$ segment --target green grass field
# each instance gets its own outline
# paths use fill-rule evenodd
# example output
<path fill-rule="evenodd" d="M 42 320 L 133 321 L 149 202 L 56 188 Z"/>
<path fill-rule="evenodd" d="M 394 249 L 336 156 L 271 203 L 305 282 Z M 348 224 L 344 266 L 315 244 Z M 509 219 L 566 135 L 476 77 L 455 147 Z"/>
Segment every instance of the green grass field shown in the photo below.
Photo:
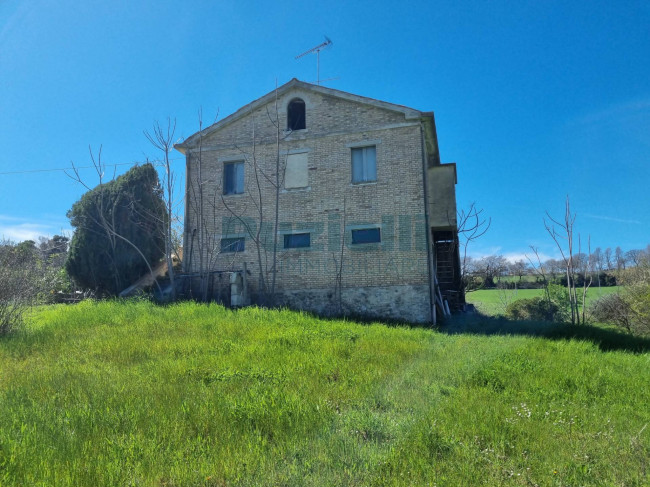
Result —
<path fill-rule="evenodd" d="M 482 313 L 489 316 L 504 315 L 507 304 L 518 299 L 530 298 L 543 295 L 543 289 L 520 289 L 516 290 L 508 289 L 483 289 L 467 293 L 466 298 L 467 302 L 473 304 Z M 604 295 L 619 291 L 621 287 L 615 286 L 610 287 L 593 287 L 588 289 L 586 302 L 588 307 L 591 302 Z M 579 295 L 580 302 L 582 298 L 581 290 L 578 290 Z"/>
<path fill-rule="evenodd" d="M 0 486 L 53 486 L 394 486 L 399 485 L 648 486 L 650 463 L 650 347 L 646 341 L 595 328 L 581 340 L 551 334 L 547 337 L 481 334 L 482 322 L 474 323 L 474 333 L 448 333 L 424 329 L 320 320 L 306 314 L 250 308 L 234 312 L 220 307 L 185 303 L 163 308 L 144 302 L 85 302 L 78 305 L 49 307 L 35 311 L 24 332 L 0 339 Z M 598 340 L 610 340 L 609 349 Z"/>

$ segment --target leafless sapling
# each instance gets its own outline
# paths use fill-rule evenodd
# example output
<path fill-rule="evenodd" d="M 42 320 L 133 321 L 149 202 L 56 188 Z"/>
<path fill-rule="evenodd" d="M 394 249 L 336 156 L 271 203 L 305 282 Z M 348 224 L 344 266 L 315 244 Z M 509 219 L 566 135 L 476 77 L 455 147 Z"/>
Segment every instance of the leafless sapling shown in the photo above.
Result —
<path fill-rule="evenodd" d="M 483 236 L 489 230 L 491 223 L 491 218 L 484 217 L 483 213 L 484 209 L 478 209 L 475 202 L 472 202 L 467 210 L 461 209 L 457 215 L 459 243 L 461 252 L 461 285 L 466 285 L 468 278 L 468 249 L 471 243 Z M 475 289 L 466 287 L 465 291 L 469 292 Z"/>
<path fill-rule="evenodd" d="M 175 210 L 175 198 L 176 177 L 172 170 L 171 165 L 170 153 L 173 148 L 176 125 L 176 120 L 172 120 L 168 117 L 166 128 L 161 127 L 160 123 L 154 122 L 153 133 L 144 130 L 144 135 L 153 146 L 163 152 L 163 158 L 160 164 L 162 167 L 164 175 L 162 182 L 165 205 L 167 210 L 164 223 L 165 259 L 166 259 L 171 290 L 171 300 L 174 301 L 176 297 L 176 288 L 174 268 L 174 255 L 178 256 L 178 249 L 175 248 L 174 241 L 173 226 Z"/>
<path fill-rule="evenodd" d="M 571 316 L 571 324 L 580 324 L 580 318 L 576 288 L 576 268 L 574 260 L 574 227 L 576 215 L 571 212 L 569 196 L 567 196 L 565 203 L 565 210 L 563 220 L 556 220 L 546 211 L 547 218 L 544 218 L 544 225 L 547 232 L 552 238 L 561 254 L 564 263 L 567 282 L 567 289 L 569 296 L 569 301 Z M 565 245 L 561 244 L 564 240 Z"/>

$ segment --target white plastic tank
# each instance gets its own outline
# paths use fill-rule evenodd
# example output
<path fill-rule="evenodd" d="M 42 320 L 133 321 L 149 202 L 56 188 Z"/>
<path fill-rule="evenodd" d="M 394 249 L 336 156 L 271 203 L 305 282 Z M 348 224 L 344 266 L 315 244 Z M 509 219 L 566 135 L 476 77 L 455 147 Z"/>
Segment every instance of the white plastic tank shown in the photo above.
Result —
<path fill-rule="evenodd" d="M 244 290 L 242 272 L 231 272 L 230 275 L 231 297 L 231 307 L 239 307 L 244 306 Z"/>

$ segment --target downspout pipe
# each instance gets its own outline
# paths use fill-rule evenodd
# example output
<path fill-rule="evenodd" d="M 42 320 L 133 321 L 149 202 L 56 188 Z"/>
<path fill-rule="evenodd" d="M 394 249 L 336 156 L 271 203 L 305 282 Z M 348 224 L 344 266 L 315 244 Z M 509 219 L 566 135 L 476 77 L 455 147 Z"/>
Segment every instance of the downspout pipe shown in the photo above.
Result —
<path fill-rule="evenodd" d="M 185 156 L 185 190 L 183 198 L 184 200 L 184 216 L 183 239 L 183 247 L 182 270 L 184 272 L 191 272 L 192 268 L 191 267 L 192 251 L 187 254 L 189 248 L 188 235 L 190 231 L 190 217 L 189 213 L 190 209 L 189 200 L 191 173 L 191 148 L 186 146 L 184 143 L 174 144 L 175 149 Z"/>
<path fill-rule="evenodd" d="M 425 222 L 426 228 L 425 234 L 427 253 L 427 262 L 429 289 L 430 308 L 430 321 L 434 326 L 437 325 L 435 306 L 435 291 L 433 263 L 431 245 L 431 227 L 429 217 L 428 205 L 429 201 L 428 192 L 428 184 L 427 157 L 425 139 L 425 132 L 422 119 L 420 124 L 421 140 L 422 166 Z"/>
<path fill-rule="evenodd" d="M 191 262 L 192 258 L 193 248 L 189 249 L 188 235 L 191 230 L 190 227 L 190 218 L 189 214 L 190 208 L 189 194 L 190 190 L 190 179 L 192 176 L 190 172 L 191 168 L 191 151 L 188 151 L 186 157 L 186 174 L 184 202 L 184 218 L 183 241 L 183 251 L 182 268 L 185 273 L 192 271 Z M 187 250 L 191 251 L 187 257 L 186 254 Z"/>

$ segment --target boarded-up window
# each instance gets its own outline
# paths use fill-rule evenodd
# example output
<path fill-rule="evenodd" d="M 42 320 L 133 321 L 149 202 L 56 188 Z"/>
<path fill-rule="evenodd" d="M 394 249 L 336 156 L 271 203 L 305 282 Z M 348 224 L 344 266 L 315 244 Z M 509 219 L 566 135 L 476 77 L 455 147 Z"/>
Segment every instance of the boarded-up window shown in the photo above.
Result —
<path fill-rule="evenodd" d="M 305 188 L 308 187 L 308 169 L 307 165 L 308 157 L 308 153 L 289 154 L 287 157 L 285 176 L 285 189 Z"/>

